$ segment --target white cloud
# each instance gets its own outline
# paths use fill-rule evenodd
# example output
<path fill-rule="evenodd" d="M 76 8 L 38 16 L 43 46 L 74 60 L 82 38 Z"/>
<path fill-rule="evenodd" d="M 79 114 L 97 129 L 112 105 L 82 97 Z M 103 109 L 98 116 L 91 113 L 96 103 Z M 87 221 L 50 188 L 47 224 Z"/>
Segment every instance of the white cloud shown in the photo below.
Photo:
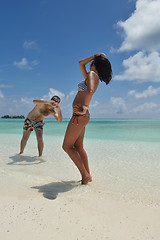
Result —
<path fill-rule="evenodd" d="M 0 88 L 12 88 L 14 86 L 8 85 L 0 84 Z"/>
<path fill-rule="evenodd" d="M 74 91 L 74 90 L 70 92 L 66 97 L 67 101 L 70 97 L 73 97 L 77 92 L 78 91 Z"/>
<path fill-rule="evenodd" d="M 21 58 L 23 59 L 19 62 L 14 61 L 14 63 L 13 64 L 18 67 L 18 68 L 23 69 L 31 70 L 33 68 L 30 67 L 26 58 Z"/>
<path fill-rule="evenodd" d="M 28 62 L 26 58 L 22 58 L 22 60 L 20 62 L 14 61 L 13 65 L 19 68 L 19 69 L 26 70 L 33 70 L 33 67 L 39 64 L 37 60 L 36 60 L 29 62 Z"/>
<path fill-rule="evenodd" d="M 159 106 L 155 103 L 154 102 L 146 103 L 148 102 L 144 103 L 140 105 L 132 110 L 134 113 L 139 113 L 140 112 L 141 113 L 150 112 L 157 107 Z"/>
<path fill-rule="evenodd" d="M 94 108 L 98 106 L 99 104 L 100 103 L 96 100 L 93 104 L 90 104 L 90 108 Z"/>
<path fill-rule="evenodd" d="M 38 47 L 37 43 L 35 42 L 37 41 L 25 41 L 23 45 L 24 48 L 27 49 L 37 49 Z"/>
<path fill-rule="evenodd" d="M 36 60 L 32 61 L 30 63 L 31 66 L 36 66 L 40 63 Z"/>
<path fill-rule="evenodd" d="M 111 46 L 110 51 L 110 53 L 117 53 L 119 51 L 117 49 Z"/>
<path fill-rule="evenodd" d="M 15 115 L 27 115 L 29 111 L 31 111 L 35 105 L 33 102 L 33 98 L 31 97 L 21 97 L 14 95 L 5 97 L 4 95 L 3 99 L 0 99 L 0 110 L 1 108 L 0 115 L 12 114 Z"/>
<path fill-rule="evenodd" d="M 160 49 L 160 40 L 159 42 L 160 36 L 160 1 L 158 0 L 137 0 L 136 4 L 136 8 L 134 12 L 127 20 L 123 21 L 120 21 L 116 24 L 121 28 L 122 28 L 124 32 L 123 37 L 124 35 L 124 40 L 119 50 L 120 51 L 132 50 L 139 49 L 156 50 Z"/>
<path fill-rule="evenodd" d="M 151 86 L 149 86 L 146 91 L 145 89 L 143 92 L 139 93 L 134 90 L 129 91 L 128 94 L 130 96 L 132 96 L 136 98 L 136 99 L 145 98 L 151 97 L 156 95 L 160 93 L 160 87 L 158 88 L 154 88 Z"/>
<path fill-rule="evenodd" d="M 125 101 L 123 98 L 119 97 L 115 98 L 117 97 L 111 97 L 110 102 L 112 106 L 112 110 L 116 113 L 119 114 L 124 113 L 127 109 Z"/>
<path fill-rule="evenodd" d="M 1 90 L 0 91 L 0 99 L 3 98 L 4 98 L 4 96 Z"/>
<path fill-rule="evenodd" d="M 122 63 L 125 69 L 124 73 L 122 73 L 118 75 L 115 76 L 114 79 L 119 80 L 126 80 L 130 81 L 135 80 L 139 82 L 139 83 L 146 82 L 160 82 L 160 54 L 157 52 L 153 52 L 149 54 L 148 55 L 141 51 L 127 59 L 123 60 L 123 63 Z"/>
<path fill-rule="evenodd" d="M 61 99 L 62 100 L 65 96 L 65 94 L 55 89 L 51 88 L 50 87 L 49 92 L 48 94 L 43 96 L 44 99 L 49 99 L 49 100 L 55 95 L 59 96 Z"/>
<path fill-rule="evenodd" d="M 26 104 L 24 105 L 32 106 L 33 104 L 33 98 L 29 97 L 30 98 L 26 97 L 22 97 L 21 99 L 21 103 Z M 15 99 L 14 103 L 17 104 L 17 102 Z"/>

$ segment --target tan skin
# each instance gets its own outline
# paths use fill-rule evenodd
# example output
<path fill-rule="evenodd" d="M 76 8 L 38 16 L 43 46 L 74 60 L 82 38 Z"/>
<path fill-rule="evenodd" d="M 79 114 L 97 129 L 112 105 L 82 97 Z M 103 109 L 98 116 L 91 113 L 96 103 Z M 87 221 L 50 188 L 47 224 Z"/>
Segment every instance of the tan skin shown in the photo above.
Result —
<path fill-rule="evenodd" d="M 89 121 L 89 117 L 87 116 L 79 116 L 78 119 L 78 126 L 76 121 L 74 121 L 74 117 L 73 115 L 68 125 L 64 139 L 63 146 L 64 151 L 66 152 L 73 161 L 77 167 L 82 177 L 82 184 L 87 184 L 87 183 L 92 181 L 92 179 L 89 168 L 88 159 L 87 155 L 83 147 L 83 143 L 85 131 L 85 127 L 88 123 Z M 94 65 L 93 64 L 90 68 L 90 72 L 88 72 L 86 68 L 86 64 L 95 59 L 95 55 L 90 57 L 89 57 L 79 61 L 80 71 L 81 69 L 82 74 L 85 79 L 87 87 L 87 91 L 78 91 L 78 92 L 73 102 L 73 114 L 76 114 L 81 115 L 89 113 L 88 108 L 87 110 L 85 106 L 89 106 L 91 100 L 93 95 L 97 88 L 99 83 L 99 78 L 98 73 Z M 105 54 L 101 53 L 96 55 L 102 55 L 105 58 Z"/>
<path fill-rule="evenodd" d="M 32 101 L 37 105 L 29 113 L 27 117 L 28 118 L 31 120 L 36 122 L 43 121 L 45 117 L 52 116 L 59 122 L 63 121 L 62 120 L 62 116 L 61 111 L 59 104 L 59 99 L 55 97 L 54 96 L 54 100 L 49 101 L 42 99 L 36 99 Z M 35 128 L 35 131 L 37 139 L 39 156 L 40 158 L 42 155 L 44 145 L 43 140 L 43 129 L 36 130 Z M 20 146 L 20 154 L 22 154 L 29 138 L 31 133 L 31 131 L 25 131 L 24 129 L 23 134 L 23 135 Z"/>

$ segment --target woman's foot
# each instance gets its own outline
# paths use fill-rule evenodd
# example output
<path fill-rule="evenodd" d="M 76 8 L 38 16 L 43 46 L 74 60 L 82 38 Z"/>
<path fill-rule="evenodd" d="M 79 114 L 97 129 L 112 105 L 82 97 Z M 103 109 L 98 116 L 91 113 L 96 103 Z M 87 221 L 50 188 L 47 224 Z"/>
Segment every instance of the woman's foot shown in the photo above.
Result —
<path fill-rule="evenodd" d="M 82 184 L 85 185 L 89 183 L 90 182 L 92 182 L 92 178 L 91 175 L 86 176 L 82 177 Z"/>
<path fill-rule="evenodd" d="M 90 181 L 88 182 L 92 182 L 92 176 L 90 174 Z"/>

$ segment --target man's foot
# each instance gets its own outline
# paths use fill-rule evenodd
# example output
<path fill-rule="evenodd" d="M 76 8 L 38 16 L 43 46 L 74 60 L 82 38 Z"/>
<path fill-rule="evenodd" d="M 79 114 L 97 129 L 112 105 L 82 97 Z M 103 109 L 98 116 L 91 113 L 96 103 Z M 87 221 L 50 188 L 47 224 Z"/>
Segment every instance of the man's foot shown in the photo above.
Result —
<path fill-rule="evenodd" d="M 23 152 L 20 152 L 19 155 L 23 154 Z"/>
<path fill-rule="evenodd" d="M 89 183 L 90 182 L 92 182 L 92 178 L 91 175 L 87 175 L 89 176 L 82 177 L 82 184 L 85 185 Z"/>

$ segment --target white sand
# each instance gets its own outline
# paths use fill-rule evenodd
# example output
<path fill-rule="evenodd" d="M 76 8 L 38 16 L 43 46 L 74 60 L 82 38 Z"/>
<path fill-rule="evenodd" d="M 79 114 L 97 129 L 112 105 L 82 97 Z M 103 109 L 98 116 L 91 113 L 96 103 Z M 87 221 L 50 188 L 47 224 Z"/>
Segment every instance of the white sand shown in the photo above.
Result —
<path fill-rule="evenodd" d="M 80 186 L 75 183 L 71 184 L 57 182 L 52 178 L 39 179 L 37 175 L 33 180 L 31 175 L 25 176 L 21 173 L 8 172 L 2 171 L 0 174 L 0 238 L 2 240 L 48 240 L 79 240 L 83 239 L 88 240 L 101 240 L 105 239 L 116 240 L 160 240 L 160 206 L 148 206 L 118 199 L 118 197 L 101 191 L 93 192 L 91 190 L 94 182 L 86 186 Z M 32 187 L 39 186 L 35 188 Z"/>

